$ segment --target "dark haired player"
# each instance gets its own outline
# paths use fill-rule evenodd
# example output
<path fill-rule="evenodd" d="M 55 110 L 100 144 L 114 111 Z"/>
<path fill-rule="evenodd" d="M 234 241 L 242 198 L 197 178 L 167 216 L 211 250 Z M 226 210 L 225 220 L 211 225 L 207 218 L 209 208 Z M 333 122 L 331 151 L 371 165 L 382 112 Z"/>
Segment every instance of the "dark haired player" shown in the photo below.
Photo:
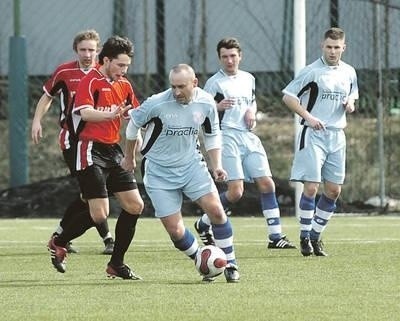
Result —
<path fill-rule="evenodd" d="M 220 194 L 222 205 L 226 208 L 240 200 L 244 192 L 244 181 L 255 182 L 260 194 L 261 209 L 266 221 L 267 233 L 267 247 L 274 249 L 291 249 L 296 248 L 282 232 L 280 217 L 280 212 L 275 192 L 275 187 L 266 152 L 260 140 L 252 131 L 256 125 L 255 118 L 257 108 L 255 92 L 255 79 L 253 75 L 238 68 L 242 59 L 242 49 L 238 39 L 229 37 L 220 40 L 217 46 L 217 53 L 222 68 L 206 81 L 204 89 L 214 97 L 219 112 L 223 143 L 222 148 L 222 165 L 228 174 L 227 183 L 228 189 Z M 204 214 L 195 224 L 195 228 L 206 245 L 213 242 L 208 215 Z"/>
<path fill-rule="evenodd" d="M 114 194 L 122 208 L 115 227 L 115 241 L 114 250 L 106 269 L 107 274 L 112 277 L 135 280 L 141 279 L 124 262 L 124 257 L 135 234 L 136 224 L 144 205 L 138 190 L 133 171 L 135 164 L 127 171 L 120 166 L 125 163 L 124 157 L 132 159 L 135 148 L 134 144 L 127 143 L 124 155 L 119 145 L 120 137 L 120 131 L 123 119 L 128 117 L 126 111 L 139 105 L 130 83 L 125 77 L 133 56 L 133 44 L 126 37 L 112 36 L 105 42 L 99 55 L 99 66 L 89 72 L 87 76 L 82 79 L 77 89 L 73 111 L 74 127 L 78 136 L 76 167 L 78 180 L 83 196 L 88 202 L 90 210 L 90 215 L 82 215 L 77 222 L 49 241 L 49 247 L 52 253 L 52 263 L 59 272 L 65 272 L 66 266 L 66 253 L 65 246 L 70 240 L 82 234 L 95 223 L 100 223 L 106 220 L 109 213 L 109 204 L 108 193 Z"/>

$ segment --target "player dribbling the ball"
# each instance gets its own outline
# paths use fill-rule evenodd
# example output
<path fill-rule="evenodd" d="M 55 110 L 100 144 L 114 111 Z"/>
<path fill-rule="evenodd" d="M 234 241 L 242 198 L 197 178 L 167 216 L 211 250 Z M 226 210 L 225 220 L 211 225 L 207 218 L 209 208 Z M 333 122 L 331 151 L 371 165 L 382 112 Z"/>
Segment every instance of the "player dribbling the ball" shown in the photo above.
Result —
<path fill-rule="evenodd" d="M 204 136 L 204 147 L 208 154 L 213 175 L 216 180 L 225 180 L 226 174 L 221 165 L 221 137 L 216 106 L 213 97 L 198 87 L 198 81 L 192 68 L 185 64 L 179 64 L 171 69 L 169 76 L 170 89 L 150 97 L 137 109 L 130 111 L 130 120 L 126 131 L 127 141 L 135 141 L 141 127 L 147 126 L 142 149 L 143 159 L 143 183 L 155 209 L 155 216 L 159 218 L 167 231 L 175 247 L 189 257 L 194 260 L 199 249 L 198 242 L 190 230 L 185 227 L 182 216 L 181 209 L 184 194 L 209 214 L 215 238 L 215 244 L 226 254 L 227 264 L 224 274 L 227 282 L 239 282 L 239 274 L 234 250 L 232 226 L 222 207 L 215 184 L 201 155 L 198 148 L 198 135 L 202 129 Z M 131 164 L 135 162 L 135 154 L 131 153 Z"/>

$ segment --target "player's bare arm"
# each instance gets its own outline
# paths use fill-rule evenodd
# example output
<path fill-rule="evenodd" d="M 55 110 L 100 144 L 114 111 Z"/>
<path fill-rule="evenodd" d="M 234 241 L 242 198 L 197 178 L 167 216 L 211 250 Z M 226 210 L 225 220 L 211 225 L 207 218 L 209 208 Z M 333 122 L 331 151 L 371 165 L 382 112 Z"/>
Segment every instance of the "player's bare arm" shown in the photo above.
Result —
<path fill-rule="evenodd" d="M 34 144 L 38 144 L 40 140 L 43 136 L 41 122 L 42 119 L 47 112 L 51 106 L 52 101 L 53 99 L 44 93 L 38 101 L 34 116 L 32 121 L 31 136 L 32 140 Z"/>
<path fill-rule="evenodd" d="M 136 159 L 135 154 L 136 150 L 137 140 L 128 140 L 128 138 L 125 142 L 125 147 L 124 156 L 121 162 L 121 167 L 126 170 L 129 171 L 133 171 L 136 167 Z"/>
<path fill-rule="evenodd" d="M 227 179 L 227 175 L 226 171 L 222 168 L 221 157 L 221 150 L 218 148 L 214 149 L 211 149 L 207 151 L 207 152 L 209 156 L 209 162 L 213 175 L 214 179 L 217 181 L 224 181 Z"/>
<path fill-rule="evenodd" d="M 282 100 L 288 107 L 292 111 L 297 114 L 307 122 L 308 126 L 316 130 L 324 130 L 325 126 L 323 122 L 319 119 L 311 115 L 306 109 L 302 107 L 299 101 L 295 98 L 289 95 L 284 95 Z"/>
<path fill-rule="evenodd" d="M 113 120 L 119 118 L 121 118 L 128 110 L 132 108 L 131 104 L 126 106 L 124 105 L 120 105 L 113 110 L 111 111 L 105 111 L 97 110 L 93 108 L 84 108 L 80 110 L 80 113 L 82 120 L 86 121 L 95 122 L 99 122 L 109 120 Z"/>

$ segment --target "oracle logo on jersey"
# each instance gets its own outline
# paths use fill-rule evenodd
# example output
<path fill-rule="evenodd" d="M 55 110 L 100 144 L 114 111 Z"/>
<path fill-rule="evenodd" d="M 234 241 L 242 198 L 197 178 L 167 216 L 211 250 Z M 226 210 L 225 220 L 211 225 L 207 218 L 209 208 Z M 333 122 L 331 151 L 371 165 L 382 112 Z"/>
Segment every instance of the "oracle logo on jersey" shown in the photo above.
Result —
<path fill-rule="evenodd" d="M 191 127 L 168 127 L 166 130 L 165 135 L 168 136 L 197 136 L 199 131 L 198 130 L 198 129 Z"/>
<path fill-rule="evenodd" d="M 67 80 L 70 82 L 80 82 L 81 79 L 79 78 L 76 79 L 72 78 Z"/>
<path fill-rule="evenodd" d="M 323 92 L 321 98 L 323 100 L 341 101 L 343 101 L 346 96 L 343 94 L 339 92 Z"/>

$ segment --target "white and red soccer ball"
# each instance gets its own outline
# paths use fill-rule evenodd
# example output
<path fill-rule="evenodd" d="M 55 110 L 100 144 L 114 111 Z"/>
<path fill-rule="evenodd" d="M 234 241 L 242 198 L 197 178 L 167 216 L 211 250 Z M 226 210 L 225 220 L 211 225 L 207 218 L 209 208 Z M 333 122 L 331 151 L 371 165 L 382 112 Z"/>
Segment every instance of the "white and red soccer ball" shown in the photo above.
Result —
<path fill-rule="evenodd" d="M 198 251 L 195 258 L 195 265 L 197 270 L 202 276 L 209 277 L 214 277 L 219 275 L 224 272 L 225 268 L 227 264 L 227 259 L 225 253 L 219 248 L 215 246 L 211 245 L 206 245 L 208 246 L 201 247 Z"/>

